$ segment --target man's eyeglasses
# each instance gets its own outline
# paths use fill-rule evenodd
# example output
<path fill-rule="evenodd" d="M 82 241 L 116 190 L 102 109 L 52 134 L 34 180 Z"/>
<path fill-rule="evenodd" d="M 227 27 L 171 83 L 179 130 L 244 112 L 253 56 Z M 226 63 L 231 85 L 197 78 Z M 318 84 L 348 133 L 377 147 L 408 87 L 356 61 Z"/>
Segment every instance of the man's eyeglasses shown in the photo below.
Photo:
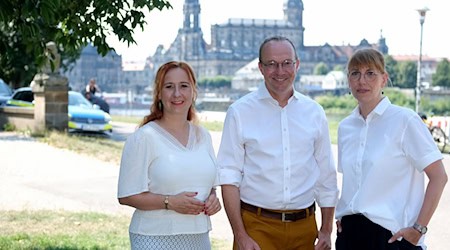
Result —
<path fill-rule="evenodd" d="M 290 69 L 288 70 L 293 69 L 296 63 L 296 61 L 288 59 L 280 63 L 276 62 L 277 61 L 273 61 L 265 62 L 267 63 L 261 62 L 261 63 L 265 68 L 270 70 L 274 70 L 278 69 L 281 64 L 281 68 L 285 70 Z"/>
<path fill-rule="evenodd" d="M 372 82 L 377 79 L 378 73 L 377 73 L 373 71 L 369 70 L 363 74 L 359 71 L 351 71 L 349 74 L 349 80 L 352 81 L 358 81 L 360 80 L 362 75 L 364 75 L 364 79 L 368 82 Z"/>

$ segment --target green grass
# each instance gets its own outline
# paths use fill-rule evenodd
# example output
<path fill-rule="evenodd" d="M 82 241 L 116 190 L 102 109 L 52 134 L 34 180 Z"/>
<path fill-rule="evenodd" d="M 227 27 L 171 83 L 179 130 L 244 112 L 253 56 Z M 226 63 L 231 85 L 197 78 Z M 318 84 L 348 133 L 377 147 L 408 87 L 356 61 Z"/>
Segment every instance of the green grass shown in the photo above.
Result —
<path fill-rule="evenodd" d="M 106 249 L 129 249 L 128 230 L 129 217 L 121 216 L 114 216 L 97 213 L 81 213 L 43 210 L 41 211 L 0 211 L 0 249 Z"/>
<path fill-rule="evenodd" d="M 102 249 L 129 249 L 128 226 L 131 219 L 126 216 L 108 215 L 99 213 L 89 212 L 77 213 L 79 212 L 55 211 L 44 210 L 36 211 L 25 211 L 0 211 L 0 249 L 20 250 L 24 249 L 43 250 L 51 250 Z M 212 239 L 212 248 L 216 250 L 230 249 L 230 242 L 220 240 Z"/>
<path fill-rule="evenodd" d="M 63 148 L 85 155 L 89 156 L 94 157 L 100 160 L 113 163 L 119 165 L 124 142 L 113 141 L 107 137 L 95 136 L 90 136 L 78 134 L 68 134 L 64 132 L 52 131 L 48 131 L 45 136 L 40 137 L 36 137 L 37 140 L 58 148 Z"/>
<path fill-rule="evenodd" d="M 139 124 L 143 119 L 143 117 L 129 116 L 122 116 L 112 115 L 111 117 L 112 121 L 119 122 L 124 122 L 128 123 Z"/>
<path fill-rule="evenodd" d="M 143 118 L 141 117 L 125 116 L 112 116 L 112 121 L 119 122 L 124 122 L 128 123 L 139 124 L 142 120 Z M 218 121 L 210 122 L 205 122 L 201 121 L 200 124 L 201 125 L 210 131 L 222 131 L 223 127 L 223 122 L 216 122 Z"/>

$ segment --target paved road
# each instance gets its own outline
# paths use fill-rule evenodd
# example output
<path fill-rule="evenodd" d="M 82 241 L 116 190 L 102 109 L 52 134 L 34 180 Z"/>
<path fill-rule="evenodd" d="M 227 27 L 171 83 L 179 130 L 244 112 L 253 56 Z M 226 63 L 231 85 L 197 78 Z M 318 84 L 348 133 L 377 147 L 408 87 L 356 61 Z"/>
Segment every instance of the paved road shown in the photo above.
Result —
<path fill-rule="evenodd" d="M 31 138 L 8 132 L 0 132 L 0 209 L 4 210 L 39 209 L 62 209 L 72 211 L 95 211 L 113 214 L 131 215 L 133 209 L 118 204 L 116 197 L 118 170 L 118 166 L 100 161 L 92 157 L 82 156 L 67 150 L 55 148 L 42 143 L 37 142 Z M 430 250 L 448 249 L 450 245 L 450 217 L 448 213 L 450 209 L 450 183 L 445 190 L 440 204 L 429 226 L 429 232 L 426 241 Z M 210 236 L 221 239 L 232 240 L 232 233 L 223 209 L 220 213 L 212 217 L 213 229 Z M 216 151 L 219 145 L 221 133 L 217 132 L 211 132 Z M 447 171 L 450 175 L 450 156 L 445 154 L 444 159 Z M 124 138 L 133 129 L 123 124 L 118 124 L 122 126 Z M 319 219 L 320 214 L 316 214 Z"/>

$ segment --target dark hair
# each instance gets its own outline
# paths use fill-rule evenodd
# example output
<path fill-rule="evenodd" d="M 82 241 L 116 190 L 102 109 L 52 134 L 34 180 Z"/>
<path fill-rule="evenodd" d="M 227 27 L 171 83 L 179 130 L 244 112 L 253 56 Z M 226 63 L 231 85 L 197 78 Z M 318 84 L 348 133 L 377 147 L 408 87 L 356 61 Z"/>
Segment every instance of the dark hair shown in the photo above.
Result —
<path fill-rule="evenodd" d="M 266 38 L 260 46 L 259 51 L 259 61 L 262 62 L 262 58 L 261 58 L 263 47 L 268 43 L 272 41 L 286 41 L 290 43 L 294 51 L 296 61 L 298 58 L 298 57 L 296 49 L 294 45 L 291 40 L 286 37 L 282 36 L 274 36 Z"/>
<path fill-rule="evenodd" d="M 193 70 L 191 66 L 185 62 L 177 61 L 170 61 L 160 66 L 157 72 L 155 79 L 153 91 L 153 102 L 150 108 L 150 115 L 145 116 L 143 120 L 139 126 L 141 127 L 151 121 L 161 119 L 164 113 L 164 109 L 160 103 L 160 95 L 162 91 L 163 86 L 165 77 L 171 69 L 180 68 L 184 70 L 187 73 L 192 85 L 193 93 L 193 101 L 187 116 L 187 120 L 197 123 L 197 117 L 195 107 L 195 101 L 197 97 L 196 78 Z"/>

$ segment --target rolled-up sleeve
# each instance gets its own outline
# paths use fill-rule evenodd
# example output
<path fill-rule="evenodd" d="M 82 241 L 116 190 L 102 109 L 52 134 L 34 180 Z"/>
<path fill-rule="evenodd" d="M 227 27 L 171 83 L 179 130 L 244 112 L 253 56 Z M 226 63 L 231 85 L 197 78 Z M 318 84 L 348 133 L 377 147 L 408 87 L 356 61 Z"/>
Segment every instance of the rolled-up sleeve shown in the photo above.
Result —
<path fill-rule="evenodd" d="M 241 137 L 241 129 L 239 125 L 239 120 L 237 116 L 232 107 L 230 107 L 225 118 L 224 125 L 221 142 L 217 157 L 219 169 L 219 185 L 234 185 L 239 187 L 242 180 L 243 167 L 245 151 L 244 150 L 244 146 Z"/>
<path fill-rule="evenodd" d="M 335 207 L 337 203 L 338 199 L 339 191 L 337 185 L 337 176 L 333 153 L 331 147 L 329 132 L 328 123 L 324 115 L 319 124 L 321 134 L 316 141 L 315 146 L 314 155 L 320 170 L 320 174 L 315 186 L 315 197 L 317 202 L 320 207 Z"/>
<path fill-rule="evenodd" d="M 435 161 L 443 159 L 442 153 L 438 149 L 428 129 L 421 119 L 417 116 L 412 116 L 408 121 L 407 126 L 405 126 L 405 130 L 402 141 L 402 145 L 406 156 L 414 167 L 420 172 L 424 171 L 424 169 Z"/>

